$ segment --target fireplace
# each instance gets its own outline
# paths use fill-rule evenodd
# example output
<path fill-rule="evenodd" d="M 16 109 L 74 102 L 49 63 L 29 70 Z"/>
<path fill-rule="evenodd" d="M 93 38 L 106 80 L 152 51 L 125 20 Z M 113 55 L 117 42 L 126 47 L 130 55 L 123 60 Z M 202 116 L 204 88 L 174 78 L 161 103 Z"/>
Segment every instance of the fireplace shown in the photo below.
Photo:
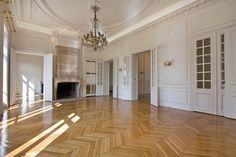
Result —
<path fill-rule="evenodd" d="M 76 98 L 78 97 L 79 83 L 69 82 L 60 82 L 59 84 L 58 82 L 57 89 L 57 99 L 63 99 L 72 98 Z"/>
<path fill-rule="evenodd" d="M 80 80 L 72 79 L 73 80 L 65 79 L 55 79 L 55 100 L 64 99 L 79 98 L 80 82 Z"/>

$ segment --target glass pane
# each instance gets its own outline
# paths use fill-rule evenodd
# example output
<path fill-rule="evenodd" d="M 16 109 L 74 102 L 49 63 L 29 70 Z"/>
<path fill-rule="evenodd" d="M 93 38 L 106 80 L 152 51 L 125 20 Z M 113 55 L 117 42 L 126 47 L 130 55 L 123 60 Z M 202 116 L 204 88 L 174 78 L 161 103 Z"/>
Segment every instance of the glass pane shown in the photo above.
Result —
<path fill-rule="evenodd" d="M 207 71 L 211 71 L 211 64 L 206 64 L 205 63 L 204 68 L 205 73 Z"/>
<path fill-rule="evenodd" d="M 221 70 L 224 71 L 225 69 L 225 64 L 223 63 L 221 63 Z"/>
<path fill-rule="evenodd" d="M 200 49 L 197 49 L 197 55 L 202 55 L 203 53 L 202 52 L 202 48 L 198 48 Z"/>
<path fill-rule="evenodd" d="M 205 56 L 204 57 L 204 63 L 210 63 L 211 61 L 211 56 L 209 55 Z"/>
<path fill-rule="evenodd" d="M 203 80 L 203 73 L 198 73 L 197 76 L 197 80 Z"/>
<path fill-rule="evenodd" d="M 203 63 L 203 57 L 197 57 L 197 64 L 202 63 Z"/>
<path fill-rule="evenodd" d="M 197 65 L 197 72 L 202 72 L 203 70 L 203 65 Z"/>
<path fill-rule="evenodd" d="M 203 82 L 199 81 L 197 83 L 197 88 L 203 88 Z"/>
<path fill-rule="evenodd" d="M 221 44 L 221 52 L 224 52 L 224 44 Z"/>
<path fill-rule="evenodd" d="M 210 45 L 210 38 L 206 38 L 205 40 L 204 38 L 204 46 Z"/>
<path fill-rule="evenodd" d="M 204 80 L 211 80 L 211 73 L 205 73 L 204 76 Z"/>
<path fill-rule="evenodd" d="M 202 45 L 202 40 L 197 40 L 197 47 L 202 47 L 203 43 Z"/>
<path fill-rule="evenodd" d="M 221 53 L 221 61 L 224 61 L 224 53 Z"/>
<path fill-rule="evenodd" d="M 209 81 L 205 81 L 204 84 L 205 89 L 211 89 L 211 82 Z"/>
<path fill-rule="evenodd" d="M 205 47 L 204 50 L 204 54 L 210 54 L 210 47 Z"/>
<path fill-rule="evenodd" d="M 221 77 L 221 80 L 225 80 L 225 73 L 223 71 L 221 74 L 222 79 Z"/>
<path fill-rule="evenodd" d="M 221 42 L 224 42 L 224 34 L 222 34 L 221 37 Z"/>
<path fill-rule="evenodd" d="M 222 84 L 221 89 L 224 89 L 224 85 L 223 86 Z"/>

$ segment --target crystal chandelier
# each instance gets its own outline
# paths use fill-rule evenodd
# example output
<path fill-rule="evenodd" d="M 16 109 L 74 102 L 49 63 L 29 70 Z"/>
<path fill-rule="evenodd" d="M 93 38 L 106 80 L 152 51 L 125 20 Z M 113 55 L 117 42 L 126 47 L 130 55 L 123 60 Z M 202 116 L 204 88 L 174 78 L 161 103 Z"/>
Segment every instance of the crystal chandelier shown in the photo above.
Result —
<path fill-rule="evenodd" d="M 82 37 L 82 44 L 89 48 L 91 48 L 95 51 L 102 48 L 108 44 L 108 42 L 105 35 L 98 31 L 99 21 L 97 15 L 97 14 L 100 9 L 100 8 L 97 4 L 97 0 L 94 1 L 96 2 L 92 5 L 91 6 L 91 10 L 93 11 L 94 15 L 92 19 L 92 30 L 88 33 Z"/>

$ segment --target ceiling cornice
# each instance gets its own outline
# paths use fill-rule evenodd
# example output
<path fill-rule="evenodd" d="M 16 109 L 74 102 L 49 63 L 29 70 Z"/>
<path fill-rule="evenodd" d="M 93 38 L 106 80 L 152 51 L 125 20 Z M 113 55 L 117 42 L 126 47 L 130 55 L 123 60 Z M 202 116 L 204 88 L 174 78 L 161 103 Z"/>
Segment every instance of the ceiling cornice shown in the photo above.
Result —
<path fill-rule="evenodd" d="M 201 3 L 204 1 L 210 1 L 208 0 L 180 0 L 169 6 L 161 10 L 160 10 L 147 18 L 131 26 L 108 38 L 108 42 L 112 42 L 134 32 L 136 32 L 141 29 L 146 27 L 164 18 L 168 18 L 168 15 L 170 15 L 188 6 L 191 6 L 191 4 Z M 47 3 L 46 0 L 40 0 L 36 2 L 38 3 L 37 4 L 39 8 L 50 17 L 56 21 L 64 25 L 64 28 L 40 26 L 29 21 L 25 21 L 21 19 L 17 19 L 16 22 L 17 27 L 18 27 L 35 31 L 42 32 L 40 33 L 52 34 L 55 32 L 65 35 L 75 37 L 76 35 L 79 39 L 81 32 L 73 28 L 73 26 L 69 27 L 65 20 L 57 15 L 58 14 L 54 13 Z M 120 24 L 120 22 L 113 25 L 102 28 L 105 29 L 110 29 L 111 27 L 115 27 Z M 144 6 L 139 12 L 146 9 Z M 153 3 L 153 1 L 148 1 L 148 3 Z M 159 0 L 155 0 L 154 3 L 155 3 Z M 126 19 L 122 21 L 122 22 L 126 21 Z M 32 0 L 35 2 L 37 1 L 36 0 Z"/>
<path fill-rule="evenodd" d="M 112 42 L 128 34 L 138 30 L 143 27 L 156 21 L 166 16 L 191 4 L 197 1 L 198 0 L 181 0 L 159 11 L 145 19 L 126 29 L 108 38 L 108 42 Z"/>
<path fill-rule="evenodd" d="M 104 31 L 108 31 L 106 30 L 112 29 L 121 25 L 130 20 L 136 16 L 141 13 L 149 7 L 157 3 L 159 0 L 155 0 L 151 1 L 152 0 L 147 0 L 142 6 L 142 7 L 135 12 L 130 15 L 126 18 L 124 20 L 120 21 L 119 22 L 108 26 L 102 27 L 100 28 Z"/>

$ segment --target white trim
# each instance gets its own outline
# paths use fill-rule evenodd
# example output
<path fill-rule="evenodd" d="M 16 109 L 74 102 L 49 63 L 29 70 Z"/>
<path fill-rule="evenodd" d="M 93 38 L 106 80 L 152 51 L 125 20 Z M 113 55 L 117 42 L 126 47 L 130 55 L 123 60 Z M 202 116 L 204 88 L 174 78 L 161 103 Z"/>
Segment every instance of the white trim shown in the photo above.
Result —
<path fill-rule="evenodd" d="M 195 0 L 182 0 L 180 1 L 179 1 L 162 10 L 161 10 L 145 19 L 126 29 L 108 38 L 108 42 L 111 42 L 117 39 L 118 39 L 123 36 L 139 29 L 151 23 L 152 23 L 157 20 L 172 13 L 189 5 L 197 1 Z"/>

